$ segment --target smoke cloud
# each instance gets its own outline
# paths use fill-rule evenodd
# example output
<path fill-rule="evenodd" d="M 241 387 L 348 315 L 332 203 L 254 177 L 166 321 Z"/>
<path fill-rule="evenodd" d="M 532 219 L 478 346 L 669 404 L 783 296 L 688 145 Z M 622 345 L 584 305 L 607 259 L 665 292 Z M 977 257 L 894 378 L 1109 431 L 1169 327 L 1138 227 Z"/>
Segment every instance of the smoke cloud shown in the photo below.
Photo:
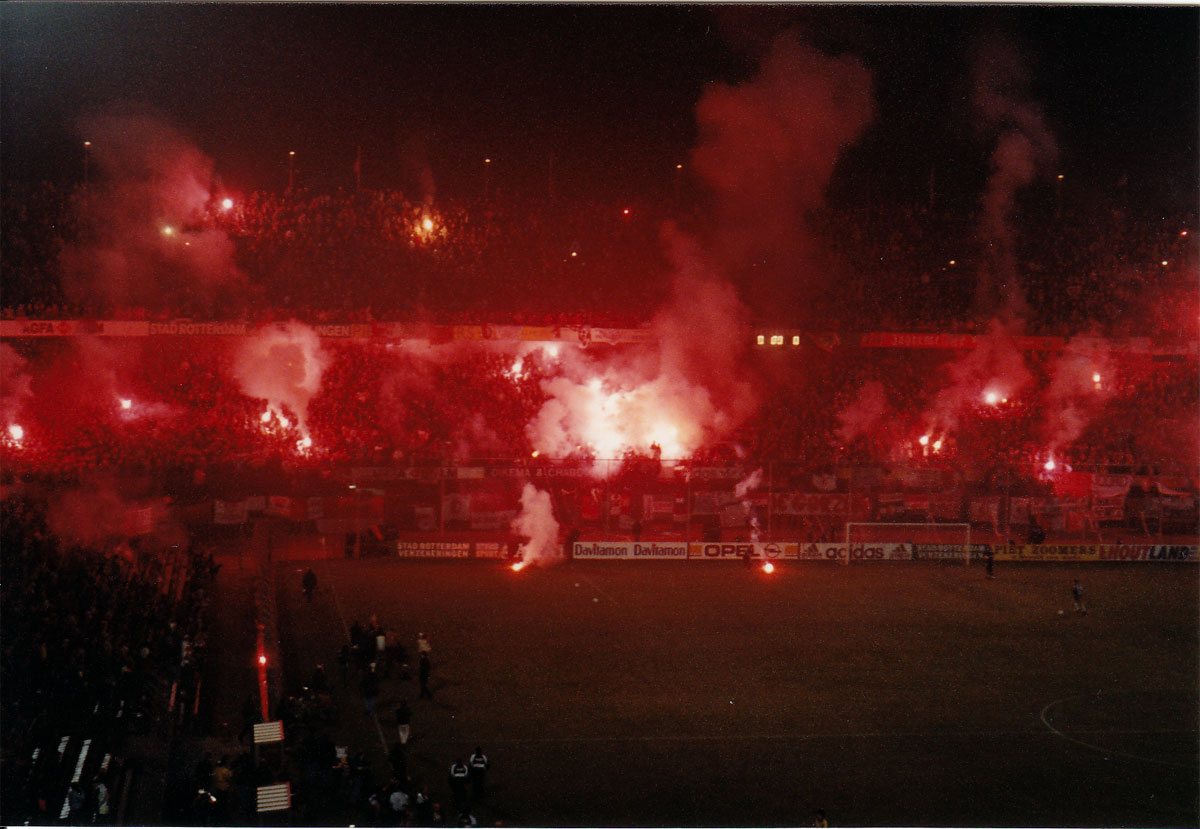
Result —
<path fill-rule="evenodd" d="M 981 128 L 994 142 L 990 163 L 990 174 L 982 198 L 981 236 L 987 246 L 980 270 L 976 298 L 977 311 L 986 314 L 1001 312 L 1013 317 L 1024 317 L 1028 310 L 1017 272 L 1016 233 L 1013 221 L 1017 195 L 1056 162 L 1058 153 L 1056 142 L 1048 127 L 1041 107 L 1029 97 L 1030 73 L 1015 46 L 1003 38 L 995 37 L 982 43 L 973 66 L 973 106 L 981 120 Z"/>
<path fill-rule="evenodd" d="M 26 371 L 27 361 L 8 344 L 0 343 L 0 428 L 7 430 L 8 426 L 15 424 L 19 425 L 25 402 L 32 398 L 32 376 Z"/>
<path fill-rule="evenodd" d="M 939 391 L 923 416 L 929 434 L 943 435 L 956 433 L 963 415 L 983 400 L 985 393 L 992 392 L 1000 399 L 1013 397 L 1033 383 L 1033 377 L 1014 339 L 1015 333 L 1010 326 L 994 318 L 986 336 L 979 338 L 976 347 L 963 358 L 946 366 L 952 383 Z"/>
<path fill-rule="evenodd" d="M 711 83 L 698 103 L 696 116 L 702 140 L 692 154 L 693 167 L 716 194 L 719 228 L 716 245 L 726 263 L 741 268 L 754 265 L 752 306 L 763 309 L 800 298 L 805 268 L 813 259 L 813 241 L 805 229 L 805 212 L 822 204 L 831 175 L 844 148 L 856 142 L 873 119 L 875 109 L 871 72 L 854 56 L 831 57 L 804 43 L 795 31 L 779 34 L 767 51 L 754 77 L 742 84 Z"/>
<path fill-rule="evenodd" d="M 1104 404 L 1114 393 L 1114 367 L 1109 348 L 1104 339 L 1098 337 L 1080 336 L 1071 339 L 1062 353 L 1051 366 L 1050 381 L 1044 396 L 1044 408 L 1046 415 L 1044 426 L 1050 457 L 1082 436 L 1089 423 L 1099 414 Z"/>
<path fill-rule="evenodd" d="M 662 235 L 675 269 L 672 298 L 652 319 L 653 342 L 608 359 L 580 349 L 564 349 L 558 373 L 541 381 L 547 399 L 525 432 L 539 453 L 552 457 L 590 454 L 597 459 L 616 459 L 630 451 L 671 460 L 686 458 L 706 443 L 729 434 L 753 412 L 759 403 L 743 367 L 749 332 L 746 312 L 731 284 L 724 282 L 693 240 L 668 225 Z M 599 476 L 604 470 L 597 464 L 592 470 Z"/>
<path fill-rule="evenodd" d="M 233 374 L 245 395 L 267 401 L 269 410 L 282 421 L 288 412 L 298 419 L 301 432 L 307 434 L 306 425 L 309 402 L 320 388 L 322 375 L 329 363 L 329 355 L 323 350 L 319 337 L 313 329 L 300 323 L 293 321 L 286 324 L 263 327 L 242 342 L 234 356 Z"/>
<path fill-rule="evenodd" d="M 884 387 L 880 381 L 873 380 L 867 382 L 860 388 L 855 400 L 836 415 L 841 426 L 834 432 L 842 442 L 848 444 L 859 436 L 873 434 L 877 426 L 888 411 L 889 406 Z"/>
<path fill-rule="evenodd" d="M 519 536 L 529 540 L 520 546 L 518 554 L 521 562 L 543 566 L 550 566 L 563 560 L 563 553 L 558 541 L 559 523 L 554 517 L 550 493 L 540 490 L 530 483 L 525 483 L 521 496 L 521 510 L 511 523 L 512 530 Z"/>
<path fill-rule="evenodd" d="M 234 261 L 234 243 L 222 232 L 197 226 L 213 190 L 213 162 L 173 127 L 148 114 L 117 114 L 83 119 L 79 130 L 91 143 L 90 154 L 95 172 L 94 181 L 80 205 L 80 234 L 60 254 L 64 291 L 72 301 L 106 307 L 137 305 L 152 309 L 188 309 L 205 312 L 237 296 L 247 280 Z"/>

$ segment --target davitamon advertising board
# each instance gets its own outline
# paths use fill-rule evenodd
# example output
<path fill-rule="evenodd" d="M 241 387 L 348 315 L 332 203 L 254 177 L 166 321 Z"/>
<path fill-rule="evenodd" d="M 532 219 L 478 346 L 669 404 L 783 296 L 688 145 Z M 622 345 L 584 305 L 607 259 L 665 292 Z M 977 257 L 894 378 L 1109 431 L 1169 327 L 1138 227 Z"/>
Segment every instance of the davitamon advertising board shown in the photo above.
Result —
<path fill-rule="evenodd" d="M 573 557 L 580 560 L 599 559 L 688 559 L 688 545 L 684 543 L 592 542 L 576 542 L 573 548 Z"/>

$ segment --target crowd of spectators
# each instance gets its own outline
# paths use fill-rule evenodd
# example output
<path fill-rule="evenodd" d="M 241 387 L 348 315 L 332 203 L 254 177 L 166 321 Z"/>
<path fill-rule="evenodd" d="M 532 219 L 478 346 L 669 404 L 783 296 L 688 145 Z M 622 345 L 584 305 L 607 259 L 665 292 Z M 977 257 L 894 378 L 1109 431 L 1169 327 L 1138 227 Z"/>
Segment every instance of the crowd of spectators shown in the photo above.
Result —
<path fill-rule="evenodd" d="M 47 522 L 46 506 L 26 497 L 9 496 L 0 507 L 0 536 L 6 569 L 0 595 L 5 644 L 3 648 L 2 724 L 4 743 L 5 818 L 47 825 L 61 820 L 78 825 L 114 816 L 121 760 L 128 736 L 153 730 L 164 735 L 172 716 L 195 713 L 206 649 L 206 589 L 216 572 L 209 553 L 198 547 L 165 551 L 140 547 L 136 538 L 89 544 L 70 542 L 55 534 Z M 76 759 L 84 740 L 90 740 L 90 751 Z M 70 813 L 59 815 L 65 799 Z"/>
<path fill-rule="evenodd" d="M 216 338 L 160 338 L 125 342 L 103 372 L 79 357 L 71 340 L 25 341 L 17 345 L 28 361 L 25 371 L 43 372 L 8 418 L 21 424 L 21 439 L 0 433 L 0 451 L 8 473 L 74 481 L 99 468 L 199 483 L 223 470 L 244 476 L 256 470 L 326 470 L 340 466 L 402 466 L 502 459 L 530 462 L 535 446 L 526 430 L 550 397 L 543 380 L 558 373 L 554 360 L 538 349 L 519 359 L 501 347 L 437 349 L 373 341 L 325 341 L 329 362 L 303 421 L 289 409 L 287 427 L 271 416 L 265 423 L 266 402 L 246 395 L 233 375 L 231 345 Z M 1196 360 L 1114 352 L 1107 355 L 1102 390 L 1090 397 L 1054 404 L 1047 395 L 1058 354 L 1026 352 L 1029 386 L 994 405 L 973 397 L 954 412 L 955 426 L 940 424 L 929 417 L 938 394 L 953 382 L 948 366 L 965 359 L 966 352 L 840 347 L 827 351 L 813 346 L 794 357 L 803 370 L 753 384 L 761 400 L 755 414 L 721 442 L 700 449 L 691 459 L 697 463 L 721 463 L 734 458 L 803 464 L 817 469 L 846 464 L 898 463 L 1029 470 L 1054 457 L 1078 467 L 1128 469 L 1135 465 L 1180 466 L 1182 449 L 1196 444 L 1195 413 L 1200 407 Z M 872 383 L 879 390 L 873 413 L 856 429 L 847 430 L 845 414 Z M 1058 436 L 1067 420 L 1078 425 L 1069 439 Z"/>
<path fill-rule="evenodd" d="M 426 319 L 450 324 L 475 322 L 638 327 L 666 299 L 669 287 L 660 230 L 673 211 L 661 205 L 547 201 L 519 204 L 500 198 L 416 202 L 398 191 L 250 193 L 226 206 L 216 196 L 181 232 L 217 231 L 231 240 L 237 267 L 248 279 L 241 296 L 227 296 L 218 304 L 197 303 L 188 291 L 166 292 L 150 307 L 91 296 L 66 296 L 60 258 L 64 247 L 82 243 L 91 221 L 81 194 L 46 184 L 38 188 L 9 186 L 3 196 L 4 295 L 0 309 L 6 318 L 161 318 L 213 315 L 254 320 L 298 318 L 311 322 Z M 752 308 L 764 324 L 851 330 L 970 331 L 982 310 L 976 293 L 989 247 L 978 240 L 979 218 L 926 208 L 877 206 L 818 210 L 809 216 L 810 267 L 827 273 L 806 292 L 807 309 Z M 1197 305 L 1195 215 L 1174 216 L 1148 221 L 1123 209 L 1064 210 L 1020 235 L 1013 273 L 992 275 L 1016 286 L 1024 300 L 1026 333 L 1066 336 L 1093 328 L 1113 336 L 1150 336 L 1192 340 L 1198 336 L 1196 315 L 1178 312 Z"/>

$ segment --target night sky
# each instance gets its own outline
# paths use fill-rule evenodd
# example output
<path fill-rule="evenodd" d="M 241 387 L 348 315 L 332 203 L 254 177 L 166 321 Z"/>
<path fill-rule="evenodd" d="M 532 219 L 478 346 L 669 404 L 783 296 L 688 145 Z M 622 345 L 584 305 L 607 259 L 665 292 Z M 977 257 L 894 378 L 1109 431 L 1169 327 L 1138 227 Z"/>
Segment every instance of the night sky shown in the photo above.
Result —
<path fill-rule="evenodd" d="M 1196 193 L 1200 9 L 1184 7 L 952 7 L 495 6 L 491 5 L 2 4 L 2 170 L 4 179 L 72 181 L 82 178 L 82 116 L 131 108 L 154 113 L 186 134 L 210 157 L 223 184 L 236 190 L 284 187 L 288 152 L 295 150 L 298 183 L 318 190 L 352 186 L 354 156 L 361 146 L 363 186 L 413 188 L 415 170 L 431 168 L 439 195 L 473 196 L 482 190 L 483 158 L 492 157 L 491 187 L 514 196 L 544 195 L 551 169 L 558 193 L 578 199 L 663 199 L 673 190 L 676 163 L 686 163 L 697 141 L 696 106 L 708 83 L 736 84 L 752 76 L 771 39 L 789 26 L 827 55 L 856 55 L 872 72 L 876 109 L 870 128 L 844 155 L 828 186 L 832 203 L 919 203 L 933 171 L 946 198 L 975 199 L 987 174 L 988 142 L 982 140 L 969 104 L 972 56 L 982 39 L 999 34 L 1018 46 L 1031 74 L 1030 96 L 1043 108 L 1075 199 L 1108 193 L 1126 176 L 1128 194 L 1165 211 L 1193 210 Z"/>

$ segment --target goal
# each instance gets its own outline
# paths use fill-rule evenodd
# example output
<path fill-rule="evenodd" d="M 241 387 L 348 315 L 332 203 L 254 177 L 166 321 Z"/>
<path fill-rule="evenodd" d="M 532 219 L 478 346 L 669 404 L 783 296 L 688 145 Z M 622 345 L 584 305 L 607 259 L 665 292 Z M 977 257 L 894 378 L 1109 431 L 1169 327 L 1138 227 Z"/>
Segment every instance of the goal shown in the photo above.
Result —
<path fill-rule="evenodd" d="M 917 523 L 847 522 L 846 527 L 846 539 L 847 553 L 843 563 L 848 564 L 855 560 L 854 551 L 880 548 L 885 559 L 898 560 L 907 557 L 913 560 L 926 560 L 961 561 L 965 564 L 971 564 L 971 525 L 967 523 Z M 866 560 L 865 554 L 857 557 L 859 561 Z"/>

